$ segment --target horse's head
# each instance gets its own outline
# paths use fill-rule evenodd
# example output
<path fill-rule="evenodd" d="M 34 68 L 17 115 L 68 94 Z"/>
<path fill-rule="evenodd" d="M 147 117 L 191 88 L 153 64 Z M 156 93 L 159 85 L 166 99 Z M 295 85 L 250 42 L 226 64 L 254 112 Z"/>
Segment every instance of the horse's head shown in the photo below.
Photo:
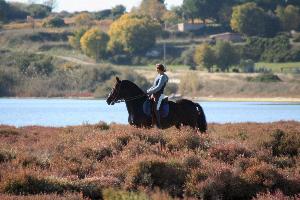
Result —
<path fill-rule="evenodd" d="M 114 87 L 108 96 L 106 101 L 108 105 L 114 105 L 115 102 L 124 98 L 122 86 L 122 82 L 117 76 L 116 78 L 116 82 Z"/>

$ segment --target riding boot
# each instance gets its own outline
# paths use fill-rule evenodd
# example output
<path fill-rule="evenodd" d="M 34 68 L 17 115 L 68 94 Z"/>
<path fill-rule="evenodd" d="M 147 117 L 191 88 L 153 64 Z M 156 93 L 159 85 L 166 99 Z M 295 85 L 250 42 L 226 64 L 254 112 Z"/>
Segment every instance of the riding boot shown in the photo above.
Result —
<path fill-rule="evenodd" d="M 159 128 L 161 128 L 160 115 L 159 111 L 156 110 L 155 115 L 156 115 L 156 119 L 157 123 L 156 121 L 157 128 L 161 129 Z"/>

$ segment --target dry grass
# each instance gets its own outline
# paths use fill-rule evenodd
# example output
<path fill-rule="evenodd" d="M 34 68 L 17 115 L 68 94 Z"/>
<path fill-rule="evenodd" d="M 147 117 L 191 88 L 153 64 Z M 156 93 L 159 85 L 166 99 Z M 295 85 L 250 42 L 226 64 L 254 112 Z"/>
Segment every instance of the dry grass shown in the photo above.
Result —
<path fill-rule="evenodd" d="M 154 129 L 138 129 L 123 125 L 110 125 L 102 124 L 77 126 L 62 128 L 39 127 L 33 126 L 17 128 L 8 126 L 0 126 L 0 199 L 117 199 L 170 199 L 174 198 L 207 199 L 252 199 L 258 194 L 257 199 L 274 195 L 278 196 L 291 197 L 300 193 L 299 157 L 300 139 L 300 122 L 279 122 L 263 124 L 252 123 L 230 124 L 209 124 L 209 132 L 203 136 L 188 128 L 160 130 Z"/>

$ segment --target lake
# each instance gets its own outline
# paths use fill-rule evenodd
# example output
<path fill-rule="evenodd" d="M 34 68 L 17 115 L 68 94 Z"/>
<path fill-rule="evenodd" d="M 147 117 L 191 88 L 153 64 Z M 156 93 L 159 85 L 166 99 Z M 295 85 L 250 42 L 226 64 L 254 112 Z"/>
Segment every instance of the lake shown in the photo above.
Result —
<path fill-rule="evenodd" d="M 92 124 L 101 121 L 109 123 L 114 122 L 122 124 L 127 124 L 127 118 L 128 116 L 125 104 L 123 103 L 112 106 L 108 106 L 104 100 L 88 100 L 66 99 L 18 99 L 2 98 L 0 101 L 0 124 L 12 125 L 20 127 L 21 126 L 33 125 L 52 126 L 57 127 L 61 126 L 78 125 L 88 123 Z M 220 123 L 253 122 L 271 122 L 283 120 L 293 120 L 300 121 L 300 104 L 292 103 L 256 102 L 199 102 L 203 108 L 207 118 L 208 124 L 213 122 Z"/>

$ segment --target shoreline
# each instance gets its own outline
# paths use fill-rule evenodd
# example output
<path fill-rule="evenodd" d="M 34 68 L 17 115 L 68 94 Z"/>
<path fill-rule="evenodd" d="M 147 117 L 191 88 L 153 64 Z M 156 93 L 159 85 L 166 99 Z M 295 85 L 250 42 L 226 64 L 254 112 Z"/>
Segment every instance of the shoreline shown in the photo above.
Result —
<path fill-rule="evenodd" d="M 186 96 L 178 98 L 174 98 L 170 97 L 170 100 L 185 98 L 188 99 L 195 101 L 206 102 L 281 102 L 300 103 L 300 98 L 288 97 L 240 97 L 234 98 L 236 97 L 191 97 Z M 29 99 L 48 100 L 46 99 L 53 100 L 57 99 L 66 100 L 106 100 L 105 98 L 85 97 L 0 97 L 0 101 L 2 99 Z"/>

